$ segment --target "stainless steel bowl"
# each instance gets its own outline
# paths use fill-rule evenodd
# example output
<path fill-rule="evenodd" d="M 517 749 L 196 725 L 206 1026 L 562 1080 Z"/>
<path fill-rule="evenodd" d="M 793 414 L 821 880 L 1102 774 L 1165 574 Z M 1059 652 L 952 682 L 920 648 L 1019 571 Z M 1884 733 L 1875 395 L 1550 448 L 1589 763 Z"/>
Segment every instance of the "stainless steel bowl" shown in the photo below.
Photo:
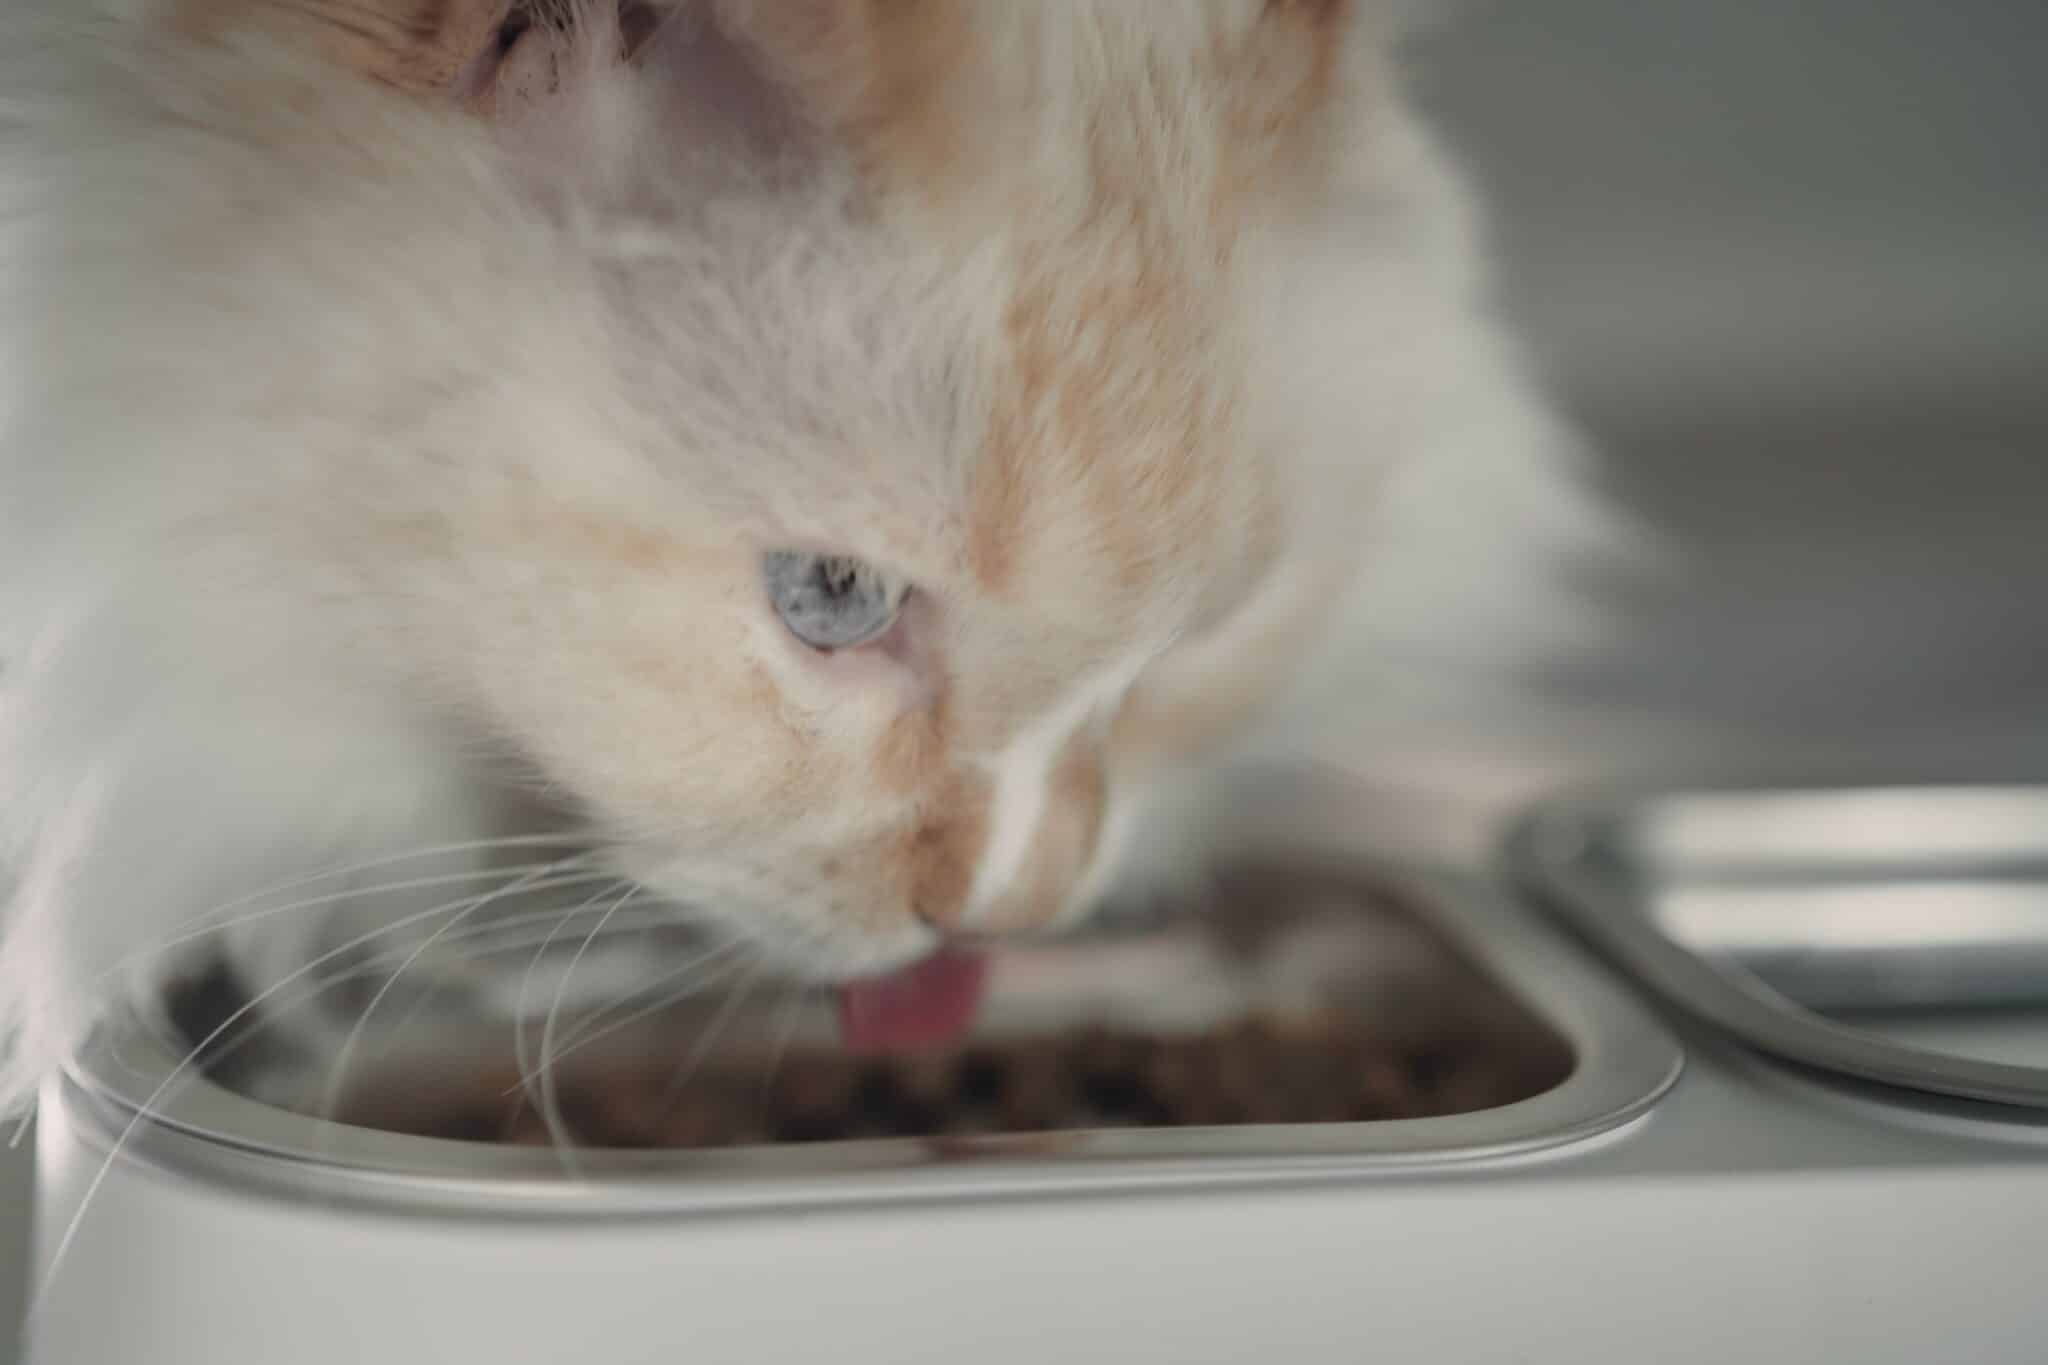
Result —
<path fill-rule="evenodd" d="M 1510 858 L 1521 884 L 1676 1006 L 1783 1060 L 1905 1090 L 2036 1110 L 2048 1109 L 2048 788 L 1932 787 L 1616 792 L 1555 802 L 1529 817 L 1510 842 Z"/>
<path fill-rule="evenodd" d="M 343 1111 L 384 1125 L 332 1122 L 255 1098 L 184 1064 L 188 1046 L 157 1021 L 135 1018 L 97 1038 L 68 1075 L 61 1104 L 96 1144 L 121 1143 L 123 1161 L 151 1163 L 287 1199 L 478 1212 L 497 1209 L 585 1218 L 883 1200 L 1315 1178 L 1472 1162 L 1566 1145 L 1625 1123 L 1651 1105 L 1676 1076 L 1680 1055 L 1668 1036 L 1618 991 L 1471 885 L 1417 874 L 1389 877 L 1327 860 L 1289 864 L 1287 902 L 1264 906 L 1275 922 L 1246 940 L 1243 916 L 1176 924 L 1087 945 L 1027 944 L 998 956 L 975 1045 L 997 1049 L 1104 1024 L 1188 1039 L 1261 1011 L 1319 1010 L 1361 1035 L 1414 1044 L 1450 1039 L 1528 1077 L 1527 1095 L 1494 1107 L 1387 1121 L 1074 1128 L 1055 1133 L 990 1133 L 938 1142 L 908 1138 L 739 1146 L 713 1150 L 544 1149 L 415 1135 L 443 1115 L 507 1090 L 510 1029 L 482 1029 L 460 1046 L 443 1033 L 434 1052 L 394 1053 L 350 1084 Z M 576 1055 L 585 1075 L 649 1056 L 684 1057 L 714 1005 L 691 1004 L 647 1018 Z M 707 1076 L 758 1066 L 779 1010 L 767 1005 L 731 1011 L 702 1063 Z M 830 1025 L 814 1007 L 793 1032 L 821 1044 Z M 302 1058 L 291 1064 L 317 1079 L 331 1058 Z M 269 1095 L 293 1091 L 270 1075 L 260 1085 Z"/>

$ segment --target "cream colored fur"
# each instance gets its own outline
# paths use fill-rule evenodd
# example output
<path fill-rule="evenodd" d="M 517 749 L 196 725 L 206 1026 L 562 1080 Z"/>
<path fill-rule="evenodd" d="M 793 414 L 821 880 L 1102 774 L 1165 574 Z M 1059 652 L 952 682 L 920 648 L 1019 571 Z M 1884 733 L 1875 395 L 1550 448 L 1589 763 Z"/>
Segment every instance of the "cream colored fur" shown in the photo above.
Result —
<path fill-rule="evenodd" d="M 17 879 L 0 948 L 1 1102 L 21 1104 L 103 1007 L 199 915 L 330 867 L 386 861 L 356 880 L 385 881 L 407 850 L 574 827 L 600 845 L 605 867 L 684 903 L 799 973 L 829 979 L 906 962 L 949 932 L 1046 925 L 1179 869 L 1219 803 L 1188 776 L 1215 754 L 1297 749 L 1321 722 L 1297 705 L 1263 733 L 1275 699 L 1365 707 L 1352 666 L 1490 668 L 1530 623 L 1496 594 L 1575 524 L 1567 451 L 1493 336 L 1463 197 L 1396 85 L 1387 4 L 978 0 L 874 7 L 848 0 L 693 6 L 630 68 L 609 59 L 602 8 L 555 50 L 560 78 L 500 92 L 486 118 L 382 88 L 234 22 L 193 35 L 143 0 L 37 0 L 0 20 L 0 374 L 0 810 Z M 890 646 L 821 657 L 793 641 L 764 602 L 758 556 L 790 547 L 860 555 L 909 578 L 913 603 Z M 284 915 L 246 928 L 243 951 L 312 952 Z M 939 50 L 878 13 L 935 24 Z M 740 55 L 754 73 L 729 87 L 711 77 Z M 380 910 L 431 908 L 446 888 Z"/>

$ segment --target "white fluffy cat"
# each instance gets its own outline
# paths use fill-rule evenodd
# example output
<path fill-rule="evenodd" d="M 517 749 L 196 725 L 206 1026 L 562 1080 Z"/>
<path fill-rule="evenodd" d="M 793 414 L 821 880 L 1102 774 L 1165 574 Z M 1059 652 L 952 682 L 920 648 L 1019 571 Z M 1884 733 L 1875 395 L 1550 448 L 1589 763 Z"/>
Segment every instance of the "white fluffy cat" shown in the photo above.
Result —
<path fill-rule="evenodd" d="M 0 457 L 0 810 L 15 880 L 0 947 L 0 1104 L 20 1106 L 114 996 L 162 966 L 158 948 L 294 882 L 326 892 L 401 880 L 410 852 L 448 845 L 482 868 L 540 861 L 527 837 L 573 831 L 613 874 L 688 906 L 796 974 L 836 981 L 899 969 L 951 937 L 1065 923 L 1124 886 L 1182 866 L 1187 811 L 1213 807 L 1189 766 L 1261 746 L 1260 717 L 1281 716 L 1284 749 L 1331 722 L 1308 703 L 1357 703 L 1358 660 L 1478 670 L 1530 624 L 1515 593 L 1578 513 L 1561 437 L 1495 338 L 1463 195 L 1400 95 L 1391 0 L 702 0 L 652 7 L 593 0 L 566 26 L 512 27 L 439 88 L 406 91 L 367 78 L 318 41 L 329 0 L 17 0 L 0 26 L 0 314 L 7 380 Z M 235 949 L 308 957 L 313 914 L 247 922 Z M 454 886 L 447 879 L 377 910 L 432 928 Z"/>

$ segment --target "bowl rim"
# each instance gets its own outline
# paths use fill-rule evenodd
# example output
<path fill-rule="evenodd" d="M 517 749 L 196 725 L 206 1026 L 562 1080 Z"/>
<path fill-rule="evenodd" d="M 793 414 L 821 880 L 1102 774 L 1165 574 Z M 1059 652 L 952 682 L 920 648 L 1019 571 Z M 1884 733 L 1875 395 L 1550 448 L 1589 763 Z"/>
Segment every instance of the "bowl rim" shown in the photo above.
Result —
<path fill-rule="evenodd" d="M 1640 1121 L 1675 1084 L 1685 1060 L 1677 1039 L 1614 978 L 1479 874 L 1357 858 L 1356 809 L 1326 775 L 1292 774 L 1273 799 L 1246 803 L 1259 813 L 1217 857 L 1306 860 L 1341 875 L 1365 873 L 1415 904 L 1453 949 L 1557 1033 L 1574 1055 L 1570 1073 L 1549 1089 L 1505 1106 L 1440 1117 L 1340 1123 L 1095 1130 L 948 1140 L 900 1138 L 698 1151 L 579 1149 L 570 1159 L 552 1150 L 414 1136 L 341 1124 L 269 1106 L 186 1068 L 158 1028 L 133 1010 L 111 1018 L 52 1083 L 54 1100 L 92 1145 L 118 1159 L 273 1197 L 358 1207 L 517 1217 L 609 1218 L 832 1206 L 852 1202 L 972 1198 L 1347 1178 L 1492 1165 L 1585 1143 Z"/>
<path fill-rule="evenodd" d="M 2034 828 L 2048 811 L 2048 788 L 2037 784 L 1909 782 L 1862 784 L 1814 780 L 1774 784 L 1620 785 L 1557 795 L 1526 812 L 1503 840 L 1503 863 L 1529 902 L 1575 930 L 1676 1011 L 1774 1059 L 1823 1075 L 1888 1087 L 1899 1105 L 1940 1098 L 2005 1107 L 2008 1118 L 2026 1121 L 2048 1110 L 2048 1068 L 1992 1061 L 1894 1042 L 1815 1012 L 1779 992 L 1736 957 L 1698 953 L 1664 932 L 1648 903 L 1670 860 L 1632 847 L 1640 829 L 1674 812 L 1709 809 L 1749 816 L 1748 824 L 1854 803 L 1880 802 L 1921 819 L 1923 846 L 1905 838 L 1869 864 L 1837 852 L 1791 855 L 1747 848 L 1744 875 L 1753 885 L 1789 887 L 1824 883 L 1831 876 L 1900 881 L 1932 872 L 1998 871 L 2023 857 L 2037 865 L 2048 855 L 2041 844 L 1960 850 L 1940 846 L 1937 816 L 1998 809 Z M 1825 955 L 1826 944 L 1806 944 L 1809 955 Z"/>

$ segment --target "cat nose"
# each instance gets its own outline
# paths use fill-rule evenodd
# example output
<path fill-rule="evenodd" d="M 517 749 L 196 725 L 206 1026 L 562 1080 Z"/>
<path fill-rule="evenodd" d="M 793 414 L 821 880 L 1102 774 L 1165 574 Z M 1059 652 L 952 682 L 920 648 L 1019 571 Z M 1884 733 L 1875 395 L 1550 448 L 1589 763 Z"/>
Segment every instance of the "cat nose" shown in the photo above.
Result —
<path fill-rule="evenodd" d="M 939 901 L 914 897 L 910 905 L 911 915 L 936 934 L 944 945 L 969 949 L 989 945 L 1004 936 L 1003 927 L 967 918 L 968 898 L 964 895 Z"/>
<path fill-rule="evenodd" d="M 951 942 L 981 939 L 1046 928 L 1063 919 L 1094 860 L 1101 837 L 1108 799 L 1105 758 L 1093 735 L 1076 734 L 1049 765 L 1034 800 L 989 793 L 987 784 L 965 792 L 980 799 L 956 801 L 943 815 L 924 824 L 904 843 L 909 912 Z"/>
<path fill-rule="evenodd" d="M 913 896 L 909 907 L 911 914 L 949 946 L 968 948 L 991 945 L 1008 936 L 1048 925 L 1059 918 L 1071 887 L 1067 878 L 1045 875 L 1049 869 L 1040 869 L 1036 875 L 1027 875 L 1023 885 L 1013 886 L 977 905 L 965 886 L 959 895 L 940 898 Z"/>

